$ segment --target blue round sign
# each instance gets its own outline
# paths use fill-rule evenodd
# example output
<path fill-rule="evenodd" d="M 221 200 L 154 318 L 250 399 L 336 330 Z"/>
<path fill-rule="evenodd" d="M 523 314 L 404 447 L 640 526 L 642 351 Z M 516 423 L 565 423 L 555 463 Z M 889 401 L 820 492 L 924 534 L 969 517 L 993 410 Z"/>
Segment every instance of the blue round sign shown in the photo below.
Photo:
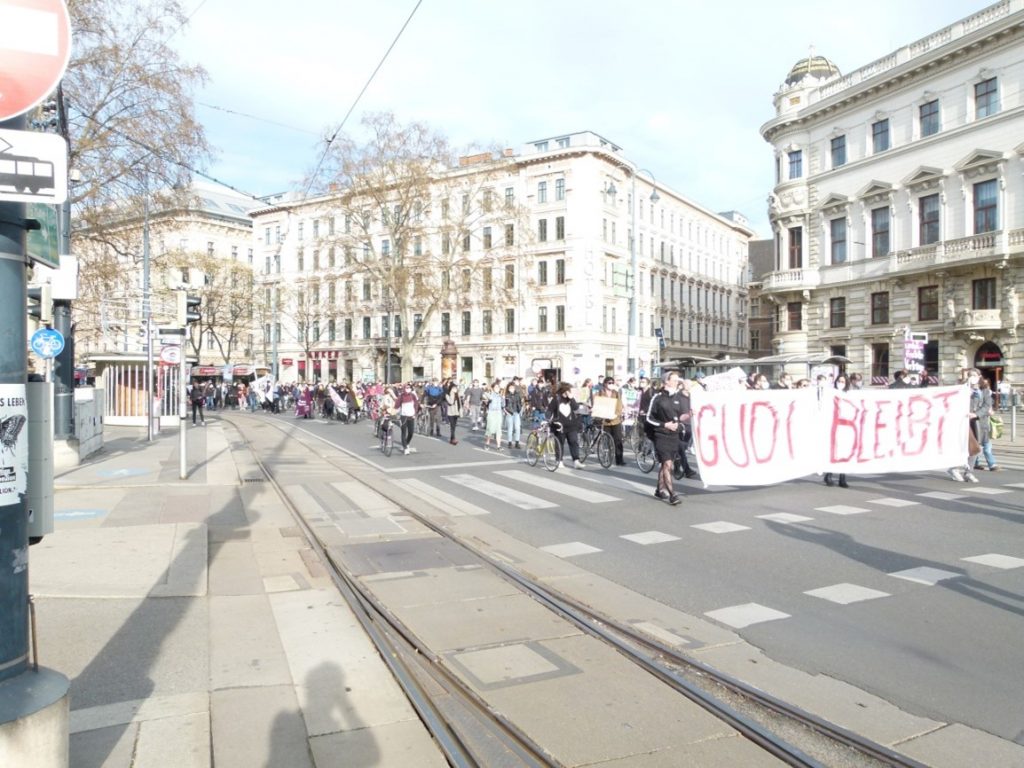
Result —
<path fill-rule="evenodd" d="M 63 351 L 65 344 L 63 335 L 57 330 L 46 328 L 42 328 L 33 333 L 30 342 L 31 350 L 44 359 L 54 358 Z"/>

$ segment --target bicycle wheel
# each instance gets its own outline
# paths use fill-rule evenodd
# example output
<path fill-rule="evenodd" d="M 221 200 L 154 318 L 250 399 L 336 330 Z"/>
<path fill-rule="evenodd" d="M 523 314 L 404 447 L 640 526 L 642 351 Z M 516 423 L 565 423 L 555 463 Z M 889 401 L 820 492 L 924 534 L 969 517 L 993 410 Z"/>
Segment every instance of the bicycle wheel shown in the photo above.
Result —
<path fill-rule="evenodd" d="M 596 452 L 598 460 L 601 466 L 606 469 L 612 465 L 614 458 L 614 443 L 610 434 L 602 431 L 597 437 Z"/>
<path fill-rule="evenodd" d="M 382 450 L 385 456 L 391 457 L 394 445 L 393 434 L 393 425 L 389 425 L 383 432 L 382 437 Z"/>
<path fill-rule="evenodd" d="M 558 440 L 554 437 L 549 435 L 542 444 L 541 449 L 545 467 L 550 471 L 555 471 L 559 466 L 562 456 L 562 448 Z"/>
<path fill-rule="evenodd" d="M 644 435 L 642 427 L 639 422 L 634 422 L 634 424 L 630 427 L 628 435 L 628 443 L 630 448 L 634 453 L 638 453 L 643 445 Z"/>
<path fill-rule="evenodd" d="M 585 463 L 594 447 L 595 437 L 594 427 L 590 426 L 581 431 L 579 439 L 580 443 L 579 447 L 581 456 L 581 461 Z"/>
<path fill-rule="evenodd" d="M 540 456 L 540 442 L 536 432 L 531 432 L 527 439 L 525 449 L 526 461 L 530 467 L 537 465 Z"/>
<path fill-rule="evenodd" d="M 645 438 L 639 451 L 636 455 L 636 461 L 639 469 L 643 472 L 648 473 L 654 468 L 656 461 L 653 442 Z"/>

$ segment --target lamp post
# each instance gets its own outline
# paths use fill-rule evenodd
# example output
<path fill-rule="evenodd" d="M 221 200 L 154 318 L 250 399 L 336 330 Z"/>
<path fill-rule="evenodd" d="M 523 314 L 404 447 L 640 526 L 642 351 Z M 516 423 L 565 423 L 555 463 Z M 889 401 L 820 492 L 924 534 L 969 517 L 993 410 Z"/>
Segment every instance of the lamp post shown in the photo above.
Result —
<path fill-rule="evenodd" d="M 639 267 L 639 255 L 637 249 L 637 212 L 636 177 L 638 173 L 647 173 L 652 179 L 652 191 L 649 197 L 652 204 L 661 200 L 656 188 L 656 179 L 651 171 L 644 169 L 633 169 L 631 173 L 631 191 L 630 206 L 631 224 L 629 242 L 631 261 L 629 284 L 629 313 L 627 347 L 627 373 L 631 375 L 636 373 L 638 353 L 639 319 L 638 313 Z M 606 194 L 616 195 L 617 190 L 611 181 L 605 189 Z"/>

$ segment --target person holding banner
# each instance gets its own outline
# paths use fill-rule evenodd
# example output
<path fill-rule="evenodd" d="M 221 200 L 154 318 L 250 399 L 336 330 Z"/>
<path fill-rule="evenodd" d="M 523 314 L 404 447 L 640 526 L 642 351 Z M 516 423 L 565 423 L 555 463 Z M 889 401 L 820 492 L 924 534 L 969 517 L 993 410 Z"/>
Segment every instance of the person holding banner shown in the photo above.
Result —
<path fill-rule="evenodd" d="M 983 399 L 978 393 L 981 374 L 977 368 L 966 369 L 966 385 L 971 393 L 969 411 L 970 427 L 968 437 L 968 463 L 948 469 L 947 473 L 953 481 L 979 483 L 971 468 L 981 451 L 979 436 L 978 409 L 983 405 Z"/>
<path fill-rule="evenodd" d="M 846 376 L 841 374 L 835 378 L 833 385 L 834 389 L 844 393 L 850 389 Z M 838 485 L 842 488 L 848 488 L 847 477 L 845 473 L 838 473 Z M 830 487 L 834 485 L 832 472 L 826 472 L 823 479 L 825 484 Z"/>
<path fill-rule="evenodd" d="M 663 392 L 652 398 L 646 418 L 648 424 L 652 427 L 654 435 L 655 454 L 660 463 L 658 482 L 654 495 L 672 505 L 678 505 L 682 500 L 674 493 L 673 482 L 673 470 L 676 457 L 682 447 L 680 435 L 690 418 L 689 407 L 689 398 L 684 396 L 680 388 L 680 376 L 678 371 L 670 371 L 665 375 Z"/>

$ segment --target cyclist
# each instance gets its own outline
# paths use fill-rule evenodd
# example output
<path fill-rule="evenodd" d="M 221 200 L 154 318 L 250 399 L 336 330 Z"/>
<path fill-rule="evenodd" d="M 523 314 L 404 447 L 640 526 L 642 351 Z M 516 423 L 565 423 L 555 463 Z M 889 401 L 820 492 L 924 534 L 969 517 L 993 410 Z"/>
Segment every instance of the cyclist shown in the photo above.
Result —
<path fill-rule="evenodd" d="M 397 398 L 396 405 L 400 416 L 401 426 L 402 445 L 404 454 L 408 456 L 411 452 L 411 442 L 415 429 L 415 419 L 420 407 L 420 402 L 414 391 L 411 383 L 406 382 Z"/>
<path fill-rule="evenodd" d="M 580 406 L 573 395 L 571 384 L 562 381 L 548 406 L 547 415 L 552 425 L 552 429 L 561 446 L 564 456 L 564 443 L 568 441 L 570 453 L 576 469 L 584 469 L 584 463 L 580 460 L 579 441 L 579 434 L 581 426 L 581 420 L 578 414 Z"/>
<path fill-rule="evenodd" d="M 609 376 L 603 380 L 603 386 L 599 396 L 615 399 L 615 417 L 603 420 L 603 427 L 611 435 L 614 445 L 616 466 L 624 466 L 626 462 L 623 457 L 623 427 L 622 427 L 624 408 L 617 384 L 613 378 Z"/>

